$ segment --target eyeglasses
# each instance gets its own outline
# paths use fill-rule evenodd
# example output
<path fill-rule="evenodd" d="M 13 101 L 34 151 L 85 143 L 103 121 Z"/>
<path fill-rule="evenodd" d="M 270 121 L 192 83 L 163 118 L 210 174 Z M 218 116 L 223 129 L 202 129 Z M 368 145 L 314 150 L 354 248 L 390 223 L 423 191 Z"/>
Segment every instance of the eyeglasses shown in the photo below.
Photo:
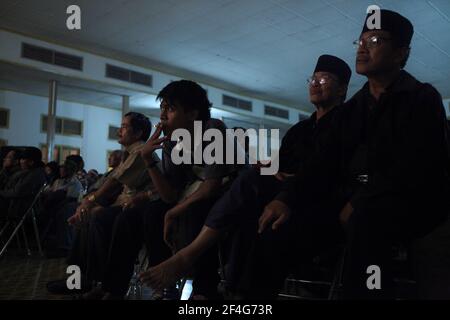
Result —
<path fill-rule="evenodd" d="M 383 41 L 387 41 L 392 39 L 374 35 L 367 38 L 361 38 L 357 40 L 354 41 L 353 44 L 357 49 L 365 44 L 365 46 L 367 49 L 371 49 L 380 46 Z"/>
<path fill-rule="evenodd" d="M 310 87 L 311 86 L 317 85 L 317 84 L 322 86 L 323 85 L 330 83 L 333 79 L 332 77 L 324 76 L 320 77 L 310 77 L 306 80 Z"/>

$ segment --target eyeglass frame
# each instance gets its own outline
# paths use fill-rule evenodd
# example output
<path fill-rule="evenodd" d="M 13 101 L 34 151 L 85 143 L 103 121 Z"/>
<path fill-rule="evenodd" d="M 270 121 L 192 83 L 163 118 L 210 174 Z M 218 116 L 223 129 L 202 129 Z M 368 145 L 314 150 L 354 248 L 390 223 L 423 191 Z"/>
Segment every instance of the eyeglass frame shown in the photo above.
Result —
<path fill-rule="evenodd" d="M 332 80 L 338 81 L 337 77 L 336 77 L 329 75 L 324 75 L 319 77 L 311 76 L 306 79 L 307 84 L 310 86 L 310 87 L 315 85 L 316 83 L 318 84 L 318 85 L 322 86 L 327 84 L 331 82 L 329 81 Z M 319 82 L 317 83 L 317 81 L 318 78 Z"/>
<path fill-rule="evenodd" d="M 363 46 L 363 41 L 366 49 L 372 49 L 377 47 L 385 41 L 389 41 L 392 40 L 392 37 L 385 37 L 376 35 L 372 35 L 372 36 L 365 38 L 360 37 L 360 38 L 354 41 L 353 40 L 353 45 L 358 49 Z M 372 39 L 376 39 L 377 41 L 373 42 Z M 382 40 L 383 41 L 378 41 L 380 40 Z"/>

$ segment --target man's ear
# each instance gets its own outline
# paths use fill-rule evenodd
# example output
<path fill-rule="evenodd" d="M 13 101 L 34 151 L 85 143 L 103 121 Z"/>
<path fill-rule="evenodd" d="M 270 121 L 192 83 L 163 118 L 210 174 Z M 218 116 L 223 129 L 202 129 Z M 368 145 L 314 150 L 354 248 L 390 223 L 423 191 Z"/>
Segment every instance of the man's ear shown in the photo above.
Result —
<path fill-rule="evenodd" d="M 141 140 L 141 138 L 143 134 L 143 130 L 139 130 L 135 131 L 133 129 L 134 133 L 134 134 L 136 138 L 136 139 Z"/>
<path fill-rule="evenodd" d="M 339 96 L 343 97 L 346 96 L 348 89 L 348 85 L 346 84 L 340 84 L 338 90 L 338 92 Z"/>
<path fill-rule="evenodd" d="M 410 48 L 408 47 L 402 47 L 395 50 L 397 51 L 394 59 L 396 60 L 394 61 L 400 64 L 401 63 L 409 56 L 410 52 Z"/>

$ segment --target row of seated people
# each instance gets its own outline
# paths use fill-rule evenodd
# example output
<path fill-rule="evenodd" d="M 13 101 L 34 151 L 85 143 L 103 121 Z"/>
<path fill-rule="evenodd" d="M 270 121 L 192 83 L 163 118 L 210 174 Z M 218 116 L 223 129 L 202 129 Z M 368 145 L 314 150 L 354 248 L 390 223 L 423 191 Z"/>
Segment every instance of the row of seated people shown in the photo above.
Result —
<path fill-rule="evenodd" d="M 319 57 L 309 82 L 309 97 L 317 111 L 310 118 L 293 126 L 282 140 L 279 157 L 279 173 L 264 176 L 263 168 L 216 162 L 194 162 L 196 148 L 181 149 L 185 160 L 180 164 L 174 158 L 185 139 L 177 141 L 177 129 L 183 129 L 194 136 L 194 121 L 201 121 L 204 130 L 214 129 L 226 136 L 224 122 L 210 117 L 210 103 L 205 90 L 190 80 L 173 81 L 158 93 L 161 109 L 160 121 L 151 137 L 151 123 L 143 114 L 131 112 L 123 117 L 118 140 L 125 150 L 123 160 L 99 189 L 90 193 L 83 199 L 67 222 L 76 229 L 68 260 L 69 265 L 79 265 L 84 275 L 83 290 L 91 290 L 80 297 L 87 299 L 120 299 L 125 295 L 141 248 L 145 245 L 149 268 L 140 274 L 140 279 L 158 293 L 186 275 L 193 278 L 194 297 L 218 298 L 218 244 L 227 249 L 226 282 L 234 297 L 267 299 L 275 298 L 287 274 L 299 263 L 338 243 L 345 243 L 346 251 L 343 282 L 345 298 L 395 298 L 391 247 L 398 242 L 418 249 L 415 277 L 422 297 L 450 297 L 450 276 L 445 263 L 450 255 L 448 242 L 449 186 L 450 161 L 447 123 L 441 97 L 431 85 L 420 82 L 403 69 L 408 59 L 413 28 L 409 20 L 392 11 L 381 10 L 381 28 L 369 29 L 366 20 L 357 45 L 356 72 L 369 80 L 352 98 L 345 102 L 351 73 L 349 66 L 337 56 L 325 55 Z M 368 272 L 374 265 L 382 272 L 381 277 L 371 285 Z M 51 291 L 62 282 L 48 284 Z M 201 151 L 211 146 L 205 141 Z M 162 157 L 157 157 L 156 149 L 161 149 Z"/>
<path fill-rule="evenodd" d="M 87 299 L 121 299 L 125 294 L 141 247 L 145 244 L 149 268 L 140 274 L 140 280 L 159 293 L 182 277 L 193 277 L 194 297 L 218 298 L 218 245 L 226 243 L 228 263 L 225 276 L 230 291 L 242 298 L 275 298 L 286 276 L 297 264 L 338 243 L 345 243 L 346 253 L 343 284 L 345 298 L 394 298 L 391 248 L 397 242 L 409 245 L 437 233 L 448 231 L 449 153 L 448 130 L 441 96 L 431 85 L 420 82 L 403 69 L 408 59 L 413 28 L 409 20 L 394 11 L 381 10 L 381 28 L 372 31 L 366 22 L 357 43 L 356 72 L 367 77 L 368 83 L 345 103 L 351 68 L 337 56 L 323 55 L 319 57 L 309 83 L 309 96 L 317 111 L 310 118 L 293 126 L 282 140 L 279 158 L 279 172 L 274 175 L 263 175 L 263 168 L 204 161 L 200 163 L 194 162 L 195 146 L 182 148 L 184 163 L 176 163 L 174 155 L 184 140 L 178 141 L 176 131 L 182 129 L 194 135 L 194 121 L 201 121 L 204 129 L 214 129 L 226 136 L 224 123 L 210 116 L 210 103 L 205 90 L 190 80 L 173 81 L 158 93 L 161 108 L 160 121 L 152 136 L 150 120 L 141 114 L 132 112 L 124 115 L 119 133 L 119 142 L 125 149 L 123 160 L 102 186 L 84 198 L 68 221 L 77 230 L 68 260 L 69 265 L 79 265 L 86 280 L 81 289 L 91 290 L 80 297 Z M 450 275 L 435 265 L 427 271 L 427 263 L 449 256 L 449 245 L 438 245 L 440 257 L 430 255 L 418 265 L 416 276 L 422 297 L 450 297 Z M 373 265 L 383 273 L 372 285 L 368 280 Z M 61 282 L 48 284 L 51 291 Z M 161 160 L 154 152 L 162 148 Z M 201 150 L 208 148 L 209 144 L 203 143 Z"/>
<path fill-rule="evenodd" d="M 48 182 L 40 198 L 40 222 L 44 230 L 45 241 L 51 239 L 54 241 L 46 241 L 47 257 L 52 257 L 65 256 L 72 245 L 74 235 L 74 231 L 72 227 L 66 223 L 67 219 L 73 215 L 82 199 L 85 195 L 98 189 L 121 162 L 122 154 L 122 150 L 115 150 L 109 155 L 108 162 L 109 169 L 105 174 L 100 175 L 93 169 L 86 172 L 83 168 L 85 163 L 80 155 L 69 155 L 62 165 L 52 162 L 46 164 L 45 169 Z"/>
<path fill-rule="evenodd" d="M 82 157 L 77 155 L 69 155 L 62 166 L 53 161 L 45 164 L 41 161 L 42 155 L 40 150 L 34 147 L 20 147 L 8 146 L 1 151 L 4 155 L 2 169 L 0 173 L 0 182 L 2 222 L 4 227 L 8 223 L 11 229 L 16 225 L 10 222 L 17 222 L 30 207 L 35 196 L 40 191 L 39 201 L 35 204 L 35 208 L 39 213 L 39 221 L 44 229 L 48 222 L 55 220 L 58 227 L 51 230 L 55 233 L 56 241 L 49 247 L 56 247 L 59 251 L 52 250 L 50 255 L 60 254 L 71 246 L 72 230 L 65 222 L 75 211 L 78 204 L 86 190 L 93 191 L 99 188 L 111 172 L 121 161 L 122 151 L 118 150 L 112 152 L 109 158 L 110 171 L 101 176 L 94 170 L 90 170 L 87 174 L 83 169 L 84 163 Z M 8 234 L 6 227 L 2 232 Z"/>

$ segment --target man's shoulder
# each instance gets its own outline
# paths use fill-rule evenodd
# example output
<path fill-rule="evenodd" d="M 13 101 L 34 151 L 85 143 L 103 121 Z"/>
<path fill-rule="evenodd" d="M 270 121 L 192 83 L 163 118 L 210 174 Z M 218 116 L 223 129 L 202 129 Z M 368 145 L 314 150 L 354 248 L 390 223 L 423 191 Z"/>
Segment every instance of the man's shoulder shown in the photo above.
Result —
<path fill-rule="evenodd" d="M 223 121 L 219 119 L 214 118 L 210 118 L 204 122 L 204 128 L 205 130 L 210 129 L 214 129 L 225 130 L 227 127 Z"/>

